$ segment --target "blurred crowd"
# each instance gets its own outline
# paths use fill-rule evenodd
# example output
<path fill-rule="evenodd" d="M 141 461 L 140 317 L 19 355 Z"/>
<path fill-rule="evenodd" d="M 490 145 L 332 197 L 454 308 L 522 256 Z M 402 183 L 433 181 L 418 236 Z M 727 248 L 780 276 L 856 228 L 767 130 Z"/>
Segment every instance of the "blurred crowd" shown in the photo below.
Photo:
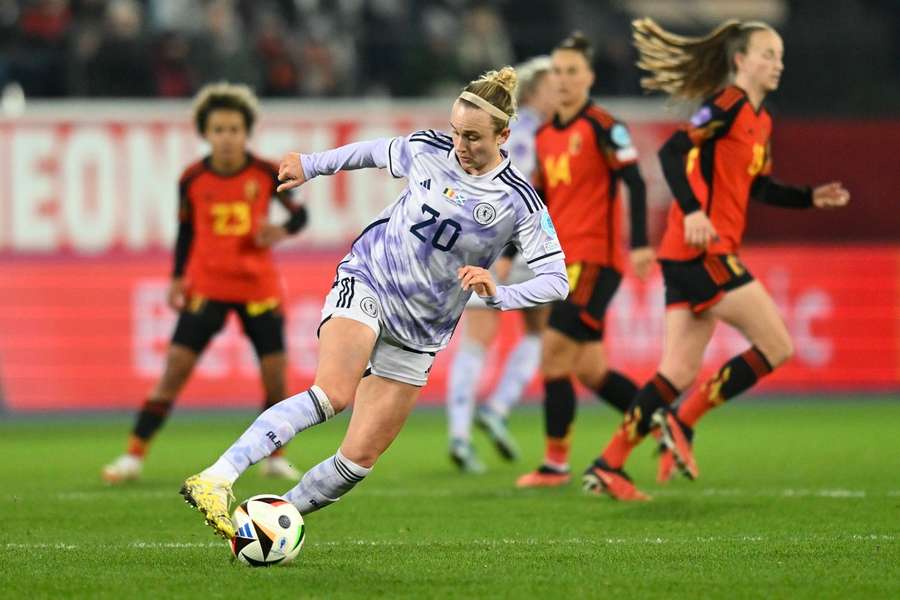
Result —
<path fill-rule="evenodd" d="M 597 95 L 638 95 L 640 91 L 629 35 L 629 20 L 649 4 L 640 0 L 293 0 L 0 0 L 0 89 L 11 83 L 19 84 L 27 97 L 188 97 L 206 82 L 221 80 L 247 83 L 264 97 L 423 96 L 446 93 L 486 69 L 545 53 L 572 29 L 581 29 L 596 43 Z M 799 110 L 890 112 L 900 98 L 900 3 L 896 0 L 766 0 L 785 21 L 777 24 L 787 41 L 786 105 Z M 834 98 L 835 83 L 850 96 L 850 101 Z M 707 30 L 711 24 L 695 20 L 695 32 Z M 688 34 L 692 21 L 672 25 Z M 705 0 L 689 0 L 678 7 L 694 5 Z M 659 0 L 657 7 L 677 0 Z"/>

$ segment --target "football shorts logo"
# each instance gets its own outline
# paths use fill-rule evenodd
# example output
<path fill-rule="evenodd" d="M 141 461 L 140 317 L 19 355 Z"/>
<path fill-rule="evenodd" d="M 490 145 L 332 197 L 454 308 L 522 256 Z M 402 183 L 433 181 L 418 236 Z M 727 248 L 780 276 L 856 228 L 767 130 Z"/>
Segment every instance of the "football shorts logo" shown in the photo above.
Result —
<path fill-rule="evenodd" d="M 378 318 L 378 306 L 376 301 L 371 297 L 364 297 L 360 302 L 360 307 L 363 312 L 367 315 L 373 318 Z"/>
<path fill-rule="evenodd" d="M 481 203 L 476 205 L 473 211 L 473 216 L 476 222 L 482 225 L 487 225 L 493 222 L 496 217 L 496 210 L 491 204 L 485 203 Z"/>
<path fill-rule="evenodd" d="M 550 216 L 548 212 L 544 211 L 541 217 L 541 226 L 545 233 L 552 238 L 556 238 L 557 234 L 554 225 Z"/>

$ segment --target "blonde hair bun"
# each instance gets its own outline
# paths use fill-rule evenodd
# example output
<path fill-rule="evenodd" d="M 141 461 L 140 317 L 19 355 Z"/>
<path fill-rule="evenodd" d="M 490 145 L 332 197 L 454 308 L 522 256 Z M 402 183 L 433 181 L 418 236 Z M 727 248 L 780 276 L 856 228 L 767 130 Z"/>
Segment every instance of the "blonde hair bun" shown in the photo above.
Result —
<path fill-rule="evenodd" d="M 509 120 L 515 117 L 517 107 L 516 94 L 518 86 L 518 76 L 514 67 L 506 65 L 498 70 L 487 71 L 478 78 L 470 82 L 462 91 L 474 94 L 488 103 L 506 115 L 506 119 L 501 119 L 496 116 L 492 117 L 494 121 L 496 130 L 500 131 L 509 125 Z"/>

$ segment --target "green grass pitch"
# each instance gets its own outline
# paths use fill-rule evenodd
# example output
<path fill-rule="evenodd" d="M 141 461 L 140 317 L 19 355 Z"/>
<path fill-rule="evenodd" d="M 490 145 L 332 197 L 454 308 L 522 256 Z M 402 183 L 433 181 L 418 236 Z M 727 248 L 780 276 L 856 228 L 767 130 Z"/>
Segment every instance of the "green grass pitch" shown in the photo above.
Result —
<path fill-rule="evenodd" d="M 525 450 L 520 464 L 503 464 L 477 431 L 475 442 L 491 470 L 484 476 L 460 476 L 447 460 L 444 411 L 420 409 L 369 478 L 338 504 L 307 517 L 308 539 L 296 563 L 285 567 L 255 570 L 231 562 L 227 547 L 176 494 L 182 479 L 212 461 L 248 424 L 251 414 L 174 414 L 149 456 L 141 483 L 112 489 L 99 482 L 99 467 L 122 450 L 130 416 L 20 417 L 0 421 L 0 597 L 218 598 L 493 597 L 900 598 L 900 401 L 848 399 L 775 402 L 749 398 L 709 415 L 699 429 L 696 448 L 702 478 L 657 487 L 649 442 L 637 450 L 628 468 L 640 486 L 655 497 L 648 504 L 624 504 L 582 494 L 577 484 L 558 490 L 516 491 L 514 477 L 538 463 L 542 449 L 540 412 L 532 406 L 514 414 L 511 424 Z M 574 433 L 573 467 L 579 472 L 604 444 L 618 419 L 606 408 L 583 403 Z M 306 469 L 335 451 L 347 422 L 345 416 L 298 437 L 287 452 L 297 466 Z M 236 486 L 238 500 L 262 492 L 282 493 L 293 484 L 263 480 L 252 469 Z"/>

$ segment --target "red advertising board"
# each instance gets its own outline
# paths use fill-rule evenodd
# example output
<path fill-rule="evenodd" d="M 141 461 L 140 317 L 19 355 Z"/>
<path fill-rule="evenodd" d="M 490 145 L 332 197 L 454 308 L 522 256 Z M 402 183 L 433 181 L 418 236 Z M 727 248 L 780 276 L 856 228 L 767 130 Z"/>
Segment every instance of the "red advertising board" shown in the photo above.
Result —
<path fill-rule="evenodd" d="M 181 169 L 206 151 L 192 130 L 186 103 L 34 104 L 19 118 L 0 117 L 0 403 L 18 410 L 133 407 L 140 403 L 158 376 L 175 317 L 163 303 L 176 227 L 176 183 Z M 780 246 L 748 249 L 743 257 L 777 300 L 796 341 L 796 357 L 759 387 L 764 390 L 805 391 L 900 389 L 900 251 L 896 241 L 900 212 L 892 209 L 900 172 L 890 163 L 900 150 L 900 122 L 778 122 L 773 140 L 777 175 L 798 183 L 844 179 L 854 196 L 847 211 L 785 211 L 751 205 L 748 239 L 826 239 L 830 247 Z M 308 229 L 278 251 L 286 283 L 291 390 L 308 384 L 316 364 L 315 328 L 335 264 L 355 235 L 396 195 L 403 183 L 374 168 L 312 181 L 299 192 L 311 215 Z M 266 104 L 251 143 L 260 156 L 276 158 L 288 150 L 314 151 L 361 139 L 404 134 L 423 127 L 446 127 L 446 101 L 416 102 L 350 102 Z M 657 274 L 646 286 L 626 277 L 610 312 L 607 337 L 612 364 L 641 379 L 651 374 L 659 358 L 663 315 L 661 282 Z M 233 321 L 207 352 L 181 403 L 194 406 L 255 405 L 261 396 L 254 357 Z M 674 117 L 659 105 L 626 100 L 608 108 L 629 123 L 647 185 L 650 239 L 657 240 L 671 199 L 656 158 L 656 151 L 675 126 Z M 711 369 L 743 349 L 746 343 L 723 325 L 710 347 L 706 361 Z M 496 362 L 517 339 L 519 317 L 509 313 L 485 375 L 485 386 L 497 376 Z M 452 345 L 437 360 L 423 402 L 441 402 Z M 885 243 L 841 248 L 831 243 L 871 238 Z M 877 156 L 870 153 L 873 136 L 879 139 Z"/>
<path fill-rule="evenodd" d="M 4 291 L 0 298 L 0 380 L 8 407 L 17 410 L 136 407 L 148 392 L 159 373 L 175 316 L 164 304 L 170 258 L 162 253 L 141 254 L 120 253 L 88 258 L 69 256 L 6 258 L 0 261 L 0 277 Z M 791 362 L 761 383 L 760 390 L 810 392 L 900 390 L 900 249 L 882 246 L 835 248 L 783 246 L 749 249 L 743 254 L 746 264 L 773 294 L 795 340 L 796 354 Z M 340 252 L 288 252 L 278 255 L 287 290 L 290 390 L 309 385 L 316 363 L 316 332 L 323 298 L 329 288 Z M 660 356 L 663 313 L 662 284 L 657 273 L 647 285 L 627 276 L 608 315 L 608 345 L 612 365 L 642 380 L 652 373 Z M 256 406 L 261 397 L 254 356 L 233 320 L 208 350 L 179 403 L 183 406 Z M 741 337 L 722 324 L 708 350 L 707 365 L 712 369 L 747 346 Z M 439 355 L 422 401 L 430 404 L 443 402 L 448 363 L 454 351 L 454 344 Z M 496 363 L 509 350 L 520 330 L 517 314 L 505 314 L 506 326 L 490 358 L 484 385 L 496 377 Z"/>

